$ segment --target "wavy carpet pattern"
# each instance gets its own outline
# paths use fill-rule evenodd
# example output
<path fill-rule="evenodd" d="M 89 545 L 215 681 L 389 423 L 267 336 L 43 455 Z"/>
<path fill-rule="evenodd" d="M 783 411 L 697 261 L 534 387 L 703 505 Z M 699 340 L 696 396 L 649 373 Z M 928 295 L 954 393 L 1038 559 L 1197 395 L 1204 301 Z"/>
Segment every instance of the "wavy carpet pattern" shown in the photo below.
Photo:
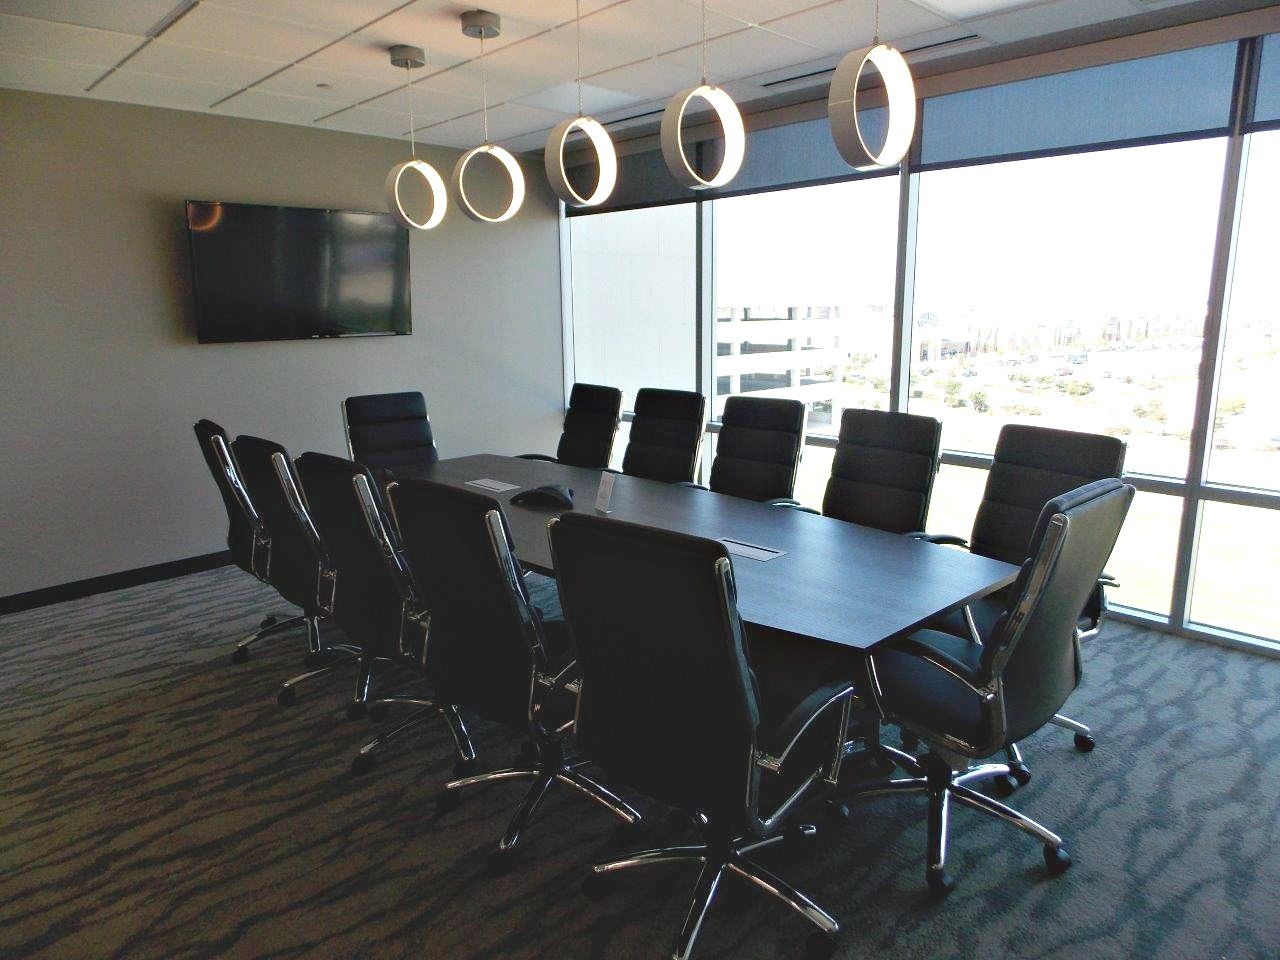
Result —
<path fill-rule="evenodd" d="M 678 866 L 631 872 L 601 901 L 586 900 L 578 886 L 592 859 L 618 850 L 613 821 L 578 797 L 555 791 L 505 869 L 489 854 L 524 787 L 506 784 L 469 791 L 459 809 L 440 813 L 433 802 L 451 768 L 450 739 L 443 725 L 426 726 L 401 742 L 371 775 L 353 779 L 347 764 L 375 725 L 343 716 L 351 672 L 306 687 L 292 709 L 275 705 L 275 684 L 301 669 L 301 635 L 266 641 L 243 666 L 229 662 L 231 643 L 280 605 L 268 589 L 231 567 L 8 616 L 0 626 L 0 958 L 94 958 L 654 958 L 667 956 L 696 873 Z M 815 810 L 820 833 L 810 848 L 767 850 L 760 860 L 805 889 L 844 923 L 840 956 L 934 958 L 1259 958 L 1280 956 L 1280 662 L 1113 623 L 1086 651 L 1086 681 L 1069 705 L 1071 714 L 1095 726 L 1100 744 L 1092 755 L 1076 754 L 1065 731 L 1047 728 L 1024 745 L 1035 777 L 1011 802 L 1064 835 L 1076 865 L 1062 878 L 1045 878 L 1037 843 L 962 808 L 952 815 L 951 865 L 960 887 L 942 904 L 929 900 L 923 886 L 923 799 L 865 800 L 847 823 Z M 696 955 L 702 959 L 802 957 L 808 926 L 783 907 L 730 879 L 704 928 Z M 509 733 L 478 723 L 474 732 L 482 764 L 506 765 L 518 747 Z"/>

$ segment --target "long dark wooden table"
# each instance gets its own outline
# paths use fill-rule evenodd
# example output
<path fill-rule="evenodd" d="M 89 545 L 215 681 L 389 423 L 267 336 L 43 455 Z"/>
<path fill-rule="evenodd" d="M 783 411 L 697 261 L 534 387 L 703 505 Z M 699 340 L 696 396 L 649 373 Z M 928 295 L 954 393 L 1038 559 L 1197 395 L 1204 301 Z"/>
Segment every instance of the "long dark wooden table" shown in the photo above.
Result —
<path fill-rule="evenodd" d="M 1011 584 L 1018 567 L 958 550 L 795 510 L 784 509 L 698 489 L 615 475 L 610 517 L 714 539 L 733 539 L 786 552 L 766 562 L 733 556 L 740 615 L 749 623 L 865 651 L 884 641 L 906 635 L 934 617 Z M 550 519 L 564 511 L 514 506 L 509 502 L 516 490 L 495 494 L 467 484 L 468 480 L 489 479 L 517 485 L 520 489 L 546 484 L 564 484 L 574 491 L 574 511 L 593 514 L 601 472 L 548 462 L 491 455 L 476 455 L 441 461 L 421 470 L 396 472 L 401 476 L 419 476 L 490 495 L 503 504 L 520 562 L 537 571 L 554 575 L 546 527 Z"/>

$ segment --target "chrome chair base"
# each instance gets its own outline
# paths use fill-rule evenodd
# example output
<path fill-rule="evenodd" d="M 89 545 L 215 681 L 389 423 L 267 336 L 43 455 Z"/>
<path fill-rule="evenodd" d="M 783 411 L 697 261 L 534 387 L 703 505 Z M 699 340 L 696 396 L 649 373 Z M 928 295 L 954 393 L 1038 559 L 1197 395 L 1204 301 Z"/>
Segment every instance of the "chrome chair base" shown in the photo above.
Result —
<path fill-rule="evenodd" d="M 1042 842 L 1044 859 L 1049 875 L 1059 875 L 1072 865 L 1060 836 L 1023 814 L 973 789 L 971 785 L 1014 775 L 1011 765 L 1002 763 L 985 763 L 954 770 L 951 760 L 930 753 L 919 759 L 890 747 L 882 747 L 896 763 L 915 776 L 858 786 L 843 795 L 842 800 L 847 801 L 875 796 L 925 793 L 928 797 L 928 841 L 926 861 L 926 880 L 931 891 L 941 896 L 955 887 L 955 881 L 945 870 L 951 800 L 1010 824 Z"/>
<path fill-rule="evenodd" d="M 465 724 L 457 708 L 452 705 L 439 705 L 429 700 L 405 697 L 387 697 L 371 701 L 370 708 L 401 704 L 413 705 L 420 707 L 396 725 L 362 746 L 351 764 L 352 773 L 357 775 L 368 771 L 376 765 L 378 755 L 389 743 L 422 724 L 442 715 L 450 729 L 459 757 L 459 766 L 475 763 L 476 755 Z"/>
<path fill-rule="evenodd" d="M 668 863 L 700 862 L 702 866 L 685 920 L 677 936 L 672 955 L 675 960 L 686 960 L 692 953 L 696 940 L 723 878 L 727 872 L 737 874 L 778 899 L 814 924 L 825 937 L 834 938 L 840 930 L 838 922 L 801 891 L 747 857 L 748 853 L 787 840 L 789 834 L 783 831 L 764 839 L 743 838 L 728 844 L 705 843 L 648 849 L 619 859 L 594 865 L 585 886 L 587 894 L 595 896 L 605 892 L 600 886 L 601 877 L 634 867 Z M 812 824 L 793 828 L 793 834 L 811 837 L 816 832 Z"/>
<path fill-rule="evenodd" d="M 1096 741 L 1092 734 L 1091 730 L 1087 725 L 1060 714 L 1056 714 L 1051 718 L 1050 723 L 1073 732 L 1075 747 L 1081 752 L 1091 752 L 1096 745 Z"/>
<path fill-rule="evenodd" d="M 262 640 L 304 625 L 309 619 L 302 615 L 281 617 L 272 615 L 263 619 L 258 630 L 241 639 L 236 645 L 231 655 L 232 661 L 238 663 L 247 661 L 250 647 Z"/>
<path fill-rule="evenodd" d="M 456 792 L 466 787 L 486 783 L 517 779 L 532 779 L 532 783 L 499 843 L 499 850 L 505 852 L 515 848 L 553 783 L 557 781 L 575 790 L 602 806 L 627 825 L 635 825 L 642 817 L 632 806 L 601 784 L 582 773 L 581 769 L 587 762 L 567 763 L 558 745 L 535 744 L 538 755 L 537 762 L 527 767 L 511 767 L 459 778 L 446 783 L 440 804 L 447 808 L 456 804 Z"/>

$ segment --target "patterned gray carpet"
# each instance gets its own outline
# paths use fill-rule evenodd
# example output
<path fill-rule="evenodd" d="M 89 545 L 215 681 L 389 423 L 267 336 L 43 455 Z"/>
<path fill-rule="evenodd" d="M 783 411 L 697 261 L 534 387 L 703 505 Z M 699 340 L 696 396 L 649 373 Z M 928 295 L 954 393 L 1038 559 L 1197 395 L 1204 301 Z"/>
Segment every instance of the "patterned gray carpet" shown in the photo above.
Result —
<path fill-rule="evenodd" d="M 347 763 L 372 726 L 343 717 L 349 673 L 309 688 L 291 710 L 275 705 L 274 684 L 300 669 L 300 636 L 271 641 L 245 666 L 229 663 L 230 643 L 280 604 L 254 580 L 229 568 L 6 617 L 0 631 L 0 958 L 134 958 L 655 958 L 667 955 L 695 876 L 681 866 L 630 873 L 599 903 L 582 896 L 578 884 L 592 858 L 616 848 L 612 821 L 578 798 L 558 791 L 544 807 L 515 863 L 498 871 L 489 853 L 523 787 L 493 786 L 470 792 L 459 810 L 440 814 L 433 800 L 452 765 L 444 727 L 425 726 L 366 778 L 353 779 Z M 821 832 L 810 851 L 768 851 L 760 859 L 810 893 L 843 922 L 842 957 L 1257 958 L 1280 956 L 1280 662 L 1113 624 L 1087 651 L 1086 683 L 1069 706 L 1101 732 L 1097 751 L 1078 755 L 1064 731 L 1048 729 L 1025 744 L 1036 777 L 1012 802 L 1065 835 L 1076 866 L 1060 879 L 1045 878 L 1038 845 L 1012 830 L 962 809 L 953 814 L 952 867 L 961 884 L 949 900 L 934 904 L 923 891 L 923 800 L 866 800 L 851 824 L 815 813 Z M 730 879 L 699 940 L 700 959 L 800 957 L 809 929 L 785 908 Z M 482 762 L 502 766 L 516 750 L 509 734 L 480 725 L 476 739 Z"/>

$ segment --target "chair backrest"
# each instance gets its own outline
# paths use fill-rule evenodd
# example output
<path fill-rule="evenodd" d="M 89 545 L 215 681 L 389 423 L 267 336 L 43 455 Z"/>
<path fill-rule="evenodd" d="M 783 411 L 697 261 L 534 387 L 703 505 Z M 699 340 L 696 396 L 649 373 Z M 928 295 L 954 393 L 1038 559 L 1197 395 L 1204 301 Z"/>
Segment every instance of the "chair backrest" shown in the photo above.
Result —
<path fill-rule="evenodd" d="M 193 427 L 202 454 L 222 498 L 228 521 L 227 545 L 234 563 L 247 572 L 254 573 L 254 552 L 255 530 L 259 523 L 256 510 L 240 475 L 228 436 L 221 426 L 209 419 L 201 419 Z"/>
<path fill-rule="evenodd" d="M 940 461 L 941 423 L 932 417 L 867 409 L 844 409 L 838 442 L 821 510 L 827 516 L 896 533 L 924 531 L 931 494 Z"/>
<path fill-rule="evenodd" d="M 586 514 L 568 513 L 552 524 L 550 536 L 566 622 L 579 660 L 582 683 L 574 734 L 585 755 L 600 763 L 615 779 L 659 800 L 686 809 L 699 809 L 734 824 L 754 814 L 756 787 L 753 759 L 759 715 L 753 679 L 745 657 L 730 558 L 721 543 Z"/>
<path fill-rule="evenodd" d="M 637 390 L 629 439 L 623 462 L 623 472 L 629 475 L 666 482 L 692 481 L 696 473 L 705 423 L 705 399 L 697 392 L 651 388 Z"/>
<path fill-rule="evenodd" d="M 431 481 L 409 480 L 392 483 L 388 495 L 405 554 L 419 584 L 430 621 L 425 665 L 437 699 L 523 730 L 529 723 L 534 668 L 543 666 L 540 621 L 526 591 L 500 504 L 489 496 Z"/>
<path fill-rule="evenodd" d="M 709 485 L 713 491 L 758 501 L 792 497 L 804 441 L 806 414 L 804 404 L 798 400 L 763 398 L 735 395 L 726 400 Z"/>
<path fill-rule="evenodd" d="M 1123 441 L 1108 436 L 1008 423 L 1000 432 L 982 499 L 975 518 L 970 545 L 971 552 L 1012 563 L 1022 563 L 1029 555 L 1027 547 L 1044 503 L 1093 480 L 1122 477 L 1126 447 Z"/>
<path fill-rule="evenodd" d="M 394 470 L 398 467 L 433 464 L 439 459 L 424 398 L 419 391 L 348 397 L 342 404 L 350 451 L 353 459 L 375 471 Z"/>
<path fill-rule="evenodd" d="M 574 466 L 602 469 L 608 466 L 619 421 L 622 399 L 621 391 L 617 388 L 576 382 L 572 388 L 556 456 L 559 462 Z"/>
<path fill-rule="evenodd" d="M 351 640 L 375 656 L 390 657 L 400 654 L 400 642 L 404 625 L 406 588 L 393 574 L 378 538 L 372 534 L 356 481 L 362 480 L 376 497 L 377 488 L 367 467 L 341 458 L 309 452 L 298 458 L 296 466 L 310 513 L 336 575 L 332 617 Z"/>
<path fill-rule="evenodd" d="M 1078 617 L 1114 547 L 1136 490 L 1115 477 L 1092 482 L 1053 498 L 1045 504 L 1034 527 L 1030 555 L 1015 585 L 1016 601 L 995 625 L 982 651 L 983 675 L 1001 679 L 1007 742 L 1016 742 L 1038 729 L 1058 711 L 1080 680 L 1079 654 L 1076 627 Z"/>
<path fill-rule="evenodd" d="M 271 538 L 270 560 L 266 578 L 289 602 L 301 607 L 311 616 L 317 612 L 321 571 L 324 558 L 317 532 L 306 510 L 305 499 L 301 499 L 301 515 L 293 502 L 287 484 L 298 490 L 299 483 L 285 448 L 272 441 L 243 434 L 233 442 L 232 448 L 245 485 Z M 280 459 L 285 463 L 287 472 L 282 479 L 276 465 Z"/>

